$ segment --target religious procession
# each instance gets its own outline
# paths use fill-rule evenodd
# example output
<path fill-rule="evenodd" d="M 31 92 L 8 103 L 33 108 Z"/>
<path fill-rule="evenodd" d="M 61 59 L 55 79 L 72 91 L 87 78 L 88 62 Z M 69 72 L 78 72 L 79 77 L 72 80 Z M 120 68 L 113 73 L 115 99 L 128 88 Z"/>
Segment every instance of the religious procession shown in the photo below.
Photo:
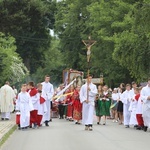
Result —
<path fill-rule="evenodd" d="M 136 82 L 132 82 L 131 84 L 127 84 L 121 83 L 119 87 L 113 89 L 113 90 L 106 85 L 96 85 L 92 83 L 92 75 L 89 74 L 85 80 L 85 83 L 82 84 L 81 78 L 74 76 L 70 83 L 64 83 L 59 85 L 59 87 L 54 88 L 50 81 L 50 76 L 48 75 L 45 76 L 45 81 L 36 85 L 34 82 L 29 82 L 26 84 L 22 84 L 20 91 L 18 94 L 15 88 L 11 88 L 8 81 L 1 87 L 0 92 L 1 118 L 1 120 L 9 120 L 11 116 L 11 112 L 16 112 L 16 122 L 19 130 L 26 130 L 29 128 L 38 129 L 44 126 L 48 127 L 53 117 L 73 122 L 78 125 L 82 124 L 85 126 L 85 130 L 91 131 L 93 130 L 94 120 L 96 117 L 97 121 L 97 125 L 107 125 L 107 120 L 110 119 L 115 123 L 118 123 L 118 125 L 123 125 L 127 128 L 133 127 L 137 130 L 142 130 L 146 132 L 150 126 L 150 78 L 148 79 L 146 87 L 138 86 Z"/>

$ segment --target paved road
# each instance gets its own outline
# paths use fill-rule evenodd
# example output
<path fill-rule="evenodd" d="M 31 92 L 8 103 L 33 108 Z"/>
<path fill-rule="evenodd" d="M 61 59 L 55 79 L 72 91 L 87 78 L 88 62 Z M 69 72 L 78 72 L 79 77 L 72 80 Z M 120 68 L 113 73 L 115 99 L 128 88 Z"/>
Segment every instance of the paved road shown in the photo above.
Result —
<path fill-rule="evenodd" d="M 82 125 L 76 125 L 72 122 L 69 122 L 65 120 L 53 119 L 53 123 L 50 123 L 50 127 L 43 127 L 39 129 L 30 129 L 27 131 L 22 131 L 16 130 L 14 133 L 7 141 L 0 150 L 55 150 L 135 150 L 133 149 L 140 150 L 149 150 L 150 148 L 150 132 L 146 132 L 134 130 L 133 128 L 127 129 L 124 128 L 124 127 L 112 122 L 113 121 L 109 120 L 106 126 L 100 125 L 96 125 L 96 123 L 95 123 L 93 131 L 84 131 L 84 126 Z"/>

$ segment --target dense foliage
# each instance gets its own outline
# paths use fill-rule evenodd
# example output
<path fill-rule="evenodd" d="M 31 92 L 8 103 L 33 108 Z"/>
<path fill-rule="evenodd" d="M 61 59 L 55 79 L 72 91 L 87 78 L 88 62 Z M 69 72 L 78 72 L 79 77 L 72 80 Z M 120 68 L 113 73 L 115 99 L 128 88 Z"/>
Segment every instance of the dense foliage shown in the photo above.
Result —
<path fill-rule="evenodd" d="M 10 80 L 13 83 L 19 82 L 28 74 L 28 70 L 27 69 L 22 62 L 22 60 L 16 52 L 15 40 L 14 38 L 10 36 L 6 36 L 2 33 L 0 31 L 0 81 L 1 85 L 3 82 L 3 85 L 6 80 Z"/>
<path fill-rule="evenodd" d="M 91 50 L 92 52 L 90 66 L 90 71 L 95 77 L 99 77 L 103 73 L 105 82 L 111 86 L 115 86 L 122 82 L 128 83 L 134 80 L 139 82 L 144 81 L 150 76 L 150 64 L 149 60 L 150 54 L 150 0 L 73 0 L 63 0 L 59 1 L 53 0 L 0 0 L 0 32 L 15 38 L 16 42 L 13 46 L 16 46 L 16 51 L 30 72 L 30 78 L 27 80 L 33 80 L 36 82 L 42 81 L 45 74 L 50 74 L 52 77 L 52 82 L 56 84 L 60 83 L 62 80 L 62 69 L 70 68 L 87 72 L 86 48 L 82 41 L 83 40 L 87 40 L 89 35 L 91 35 L 92 39 L 97 41 L 95 45 L 92 46 Z M 54 32 L 56 37 L 52 38 L 49 32 L 51 28 Z M 8 70 L 4 63 L 0 65 L 0 69 Z M 4 61 L 2 55 L 6 55 L 0 53 L 0 57 L 1 61 Z M 0 76 L 4 76 L 2 72 Z M 2 82 L 3 78 L 2 77 L 0 82 Z"/>

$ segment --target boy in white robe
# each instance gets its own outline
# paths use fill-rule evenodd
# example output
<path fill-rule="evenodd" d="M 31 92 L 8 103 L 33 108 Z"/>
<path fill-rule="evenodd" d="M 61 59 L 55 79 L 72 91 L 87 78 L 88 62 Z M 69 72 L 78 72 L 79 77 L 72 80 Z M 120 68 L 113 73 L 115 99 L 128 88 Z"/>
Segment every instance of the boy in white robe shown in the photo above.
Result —
<path fill-rule="evenodd" d="M 42 123 L 42 119 L 45 112 L 46 114 L 47 110 L 47 109 L 45 101 L 46 97 L 46 92 L 45 94 L 43 90 L 42 92 L 42 85 L 40 82 L 37 86 L 38 92 L 37 97 L 38 95 L 38 111 L 37 115 L 38 113 L 37 118 L 37 123 L 38 127 L 40 127 Z"/>
<path fill-rule="evenodd" d="M 131 88 L 130 84 L 127 84 L 126 87 L 126 91 L 123 92 L 122 96 L 123 110 L 124 120 L 124 124 L 126 128 L 129 128 L 130 116 L 131 115 L 129 109 L 130 103 L 132 99 L 132 94 L 130 90 Z"/>
<path fill-rule="evenodd" d="M 48 122 L 50 121 L 51 117 L 51 104 L 52 98 L 54 94 L 54 90 L 53 85 L 49 82 L 50 80 L 50 76 L 46 75 L 45 78 L 45 82 L 42 82 L 43 88 L 43 90 L 46 94 L 46 100 L 45 98 L 46 102 L 45 102 L 47 107 L 47 111 L 44 115 L 43 118 L 44 123 L 45 121 L 45 126 L 49 126 Z"/>
<path fill-rule="evenodd" d="M 135 88 L 134 89 L 134 95 L 130 103 L 129 111 L 131 112 L 130 120 L 129 125 L 134 125 L 135 129 L 136 128 L 138 123 L 137 122 L 136 116 L 137 102 L 137 96 L 139 93 L 139 91 L 137 87 Z"/>
<path fill-rule="evenodd" d="M 150 77 L 148 80 L 148 83 L 146 87 L 143 87 L 142 91 L 141 89 L 141 98 L 143 102 L 143 113 L 144 127 L 144 131 L 146 132 L 149 127 L 150 129 Z"/>
<path fill-rule="evenodd" d="M 97 89 L 96 85 L 95 85 L 91 82 L 92 78 L 92 76 L 88 76 L 87 79 L 87 83 L 82 86 L 80 92 L 80 100 L 83 105 L 82 106 L 82 122 L 85 126 L 85 130 L 88 130 L 88 128 L 91 132 L 92 130 L 93 121 L 94 115 L 94 103 L 95 97 L 97 93 Z"/>
<path fill-rule="evenodd" d="M 139 99 L 138 97 L 136 98 L 137 102 L 136 116 L 138 124 L 138 127 L 135 129 L 140 130 L 142 130 L 144 126 L 144 122 L 143 119 L 142 114 L 143 110 L 142 112 L 143 105 L 143 101 L 141 99 L 141 93 L 140 95 L 142 88 L 143 87 L 139 87 Z"/>
<path fill-rule="evenodd" d="M 30 111 L 34 110 L 33 109 L 33 106 L 31 101 L 29 93 L 26 92 L 27 88 L 27 85 L 25 84 L 23 84 L 21 88 L 21 92 L 18 94 L 18 98 L 16 102 L 16 110 L 20 112 L 20 125 L 21 129 L 27 129 L 30 123 Z"/>

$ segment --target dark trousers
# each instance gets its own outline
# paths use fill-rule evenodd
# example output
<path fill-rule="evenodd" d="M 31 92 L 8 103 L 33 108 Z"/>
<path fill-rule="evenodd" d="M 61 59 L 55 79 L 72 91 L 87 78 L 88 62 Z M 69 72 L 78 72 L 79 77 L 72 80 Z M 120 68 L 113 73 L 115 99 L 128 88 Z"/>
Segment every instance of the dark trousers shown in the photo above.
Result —
<path fill-rule="evenodd" d="M 65 107 L 61 104 L 58 105 L 60 118 L 63 118 L 64 113 L 64 109 Z"/>

